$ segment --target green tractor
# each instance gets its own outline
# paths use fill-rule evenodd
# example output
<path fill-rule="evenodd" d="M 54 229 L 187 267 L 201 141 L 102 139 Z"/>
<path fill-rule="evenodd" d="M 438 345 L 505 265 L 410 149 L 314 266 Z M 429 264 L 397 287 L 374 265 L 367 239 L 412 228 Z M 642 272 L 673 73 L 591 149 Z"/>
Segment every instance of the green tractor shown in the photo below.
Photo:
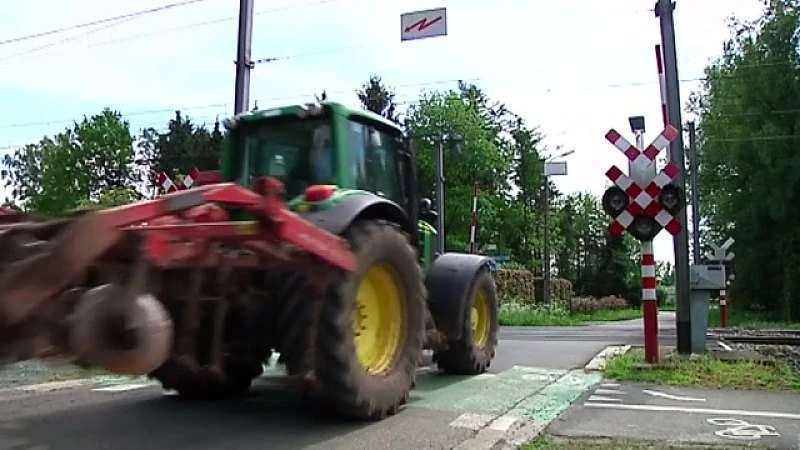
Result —
<path fill-rule="evenodd" d="M 429 199 L 418 199 L 414 153 L 398 126 L 374 114 L 328 102 L 243 113 L 228 120 L 220 172 L 200 174 L 197 187 L 137 203 L 50 220 L 22 215 L 0 226 L 0 362 L 56 358 L 127 375 L 148 375 L 186 399 L 209 399 L 246 393 L 276 352 L 290 380 L 301 387 L 305 399 L 315 406 L 349 418 L 375 420 L 395 413 L 408 399 L 424 349 L 430 349 L 439 368 L 450 374 L 473 375 L 485 372 L 494 357 L 498 339 L 498 298 L 486 257 L 457 253 L 434 254 L 434 213 Z"/>
<path fill-rule="evenodd" d="M 495 356 L 498 328 L 498 301 L 496 288 L 485 257 L 462 253 L 435 254 L 435 214 L 428 198 L 419 199 L 414 154 L 409 141 L 396 124 L 370 111 L 351 109 L 330 101 L 244 113 L 225 122 L 228 133 L 221 169 L 222 178 L 249 187 L 258 177 L 269 176 L 284 182 L 289 208 L 315 225 L 347 240 L 358 259 L 358 269 L 339 281 L 319 310 L 313 311 L 302 298 L 287 315 L 296 321 L 282 328 L 277 323 L 276 347 L 289 373 L 318 381 L 316 396 L 327 400 L 342 414 L 362 418 L 383 417 L 394 412 L 407 400 L 424 349 L 433 350 L 436 363 L 446 374 L 473 375 L 484 373 Z"/>

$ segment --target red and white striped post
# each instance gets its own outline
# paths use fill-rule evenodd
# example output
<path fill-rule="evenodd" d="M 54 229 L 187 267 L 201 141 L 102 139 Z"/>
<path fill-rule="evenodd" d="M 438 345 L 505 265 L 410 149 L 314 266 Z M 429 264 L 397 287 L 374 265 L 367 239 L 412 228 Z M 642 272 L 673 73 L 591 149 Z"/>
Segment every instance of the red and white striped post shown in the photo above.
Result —
<path fill-rule="evenodd" d="M 178 189 L 173 182 L 165 172 L 160 172 L 158 175 L 158 183 L 166 193 L 172 193 L 177 191 Z"/>
<path fill-rule="evenodd" d="M 719 293 L 720 318 L 721 328 L 727 328 L 728 318 L 727 298 L 727 294 L 726 289 L 721 289 Z"/>
<path fill-rule="evenodd" d="M 472 216 L 471 220 L 470 237 L 470 253 L 477 254 L 476 233 L 478 217 L 478 206 L 479 186 L 478 182 L 474 182 L 473 189 Z"/>
<path fill-rule="evenodd" d="M 664 126 L 667 127 L 669 124 L 667 100 L 667 94 L 666 83 L 663 60 L 663 54 L 661 50 L 661 47 L 658 43 L 655 47 L 656 59 L 659 81 L 661 100 L 661 109 Z"/>
<path fill-rule="evenodd" d="M 641 243 L 641 274 L 642 296 L 644 331 L 645 359 L 647 363 L 656 363 L 659 359 L 658 320 L 657 281 L 656 274 L 656 263 L 653 250 L 653 241 L 645 241 Z"/>

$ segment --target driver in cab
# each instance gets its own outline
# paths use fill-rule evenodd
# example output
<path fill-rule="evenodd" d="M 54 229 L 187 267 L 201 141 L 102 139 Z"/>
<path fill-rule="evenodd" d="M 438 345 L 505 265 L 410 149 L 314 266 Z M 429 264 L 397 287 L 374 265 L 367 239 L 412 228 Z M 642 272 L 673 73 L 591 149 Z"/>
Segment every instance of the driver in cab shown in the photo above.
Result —
<path fill-rule="evenodd" d="M 332 181 L 333 175 L 333 145 L 330 126 L 326 125 L 321 125 L 314 131 L 312 141 L 310 160 L 316 183 L 326 183 Z"/>

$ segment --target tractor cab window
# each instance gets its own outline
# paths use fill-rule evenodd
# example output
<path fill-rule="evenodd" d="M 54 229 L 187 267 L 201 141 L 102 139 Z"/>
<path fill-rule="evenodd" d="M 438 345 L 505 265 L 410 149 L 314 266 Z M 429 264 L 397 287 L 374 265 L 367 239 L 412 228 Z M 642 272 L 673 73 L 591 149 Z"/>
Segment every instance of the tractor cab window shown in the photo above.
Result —
<path fill-rule="evenodd" d="M 350 130 L 351 151 L 354 183 L 356 188 L 370 191 L 388 198 L 403 206 L 405 203 L 401 183 L 398 153 L 400 148 L 394 137 L 374 127 L 351 120 Z"/>
<path fill-rule="evenodd" d="M 274 177 L 284 183 L 289 198 L 302 194 L 306 187 L 316 184 L 335 183 L 334 165 L 335 159 L 330 122 L 324 119 L 294 119 L 280 120 L 263 124 L 254 124 L 242 129 L 243 137 L 242 156 L 236 164 L 238 173 L 237 182 L 250 187 L 254 179 L 264 176 Z"/>

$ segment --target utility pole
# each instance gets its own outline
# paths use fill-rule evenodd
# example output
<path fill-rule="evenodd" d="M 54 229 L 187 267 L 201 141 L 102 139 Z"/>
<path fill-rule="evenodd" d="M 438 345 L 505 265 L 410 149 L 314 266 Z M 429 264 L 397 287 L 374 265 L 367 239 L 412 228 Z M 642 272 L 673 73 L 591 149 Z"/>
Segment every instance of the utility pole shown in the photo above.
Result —
<path fill-rule="evenodd" d="M 693 264 L 700 264 L 700 244 L 699 240 L 700 214 L 699 194 L 698 185 L 698 156 L 696 144 L 696 129 L 694 120 L 688 123 L 689 140 L 690 178 L 692 212 Z"/>
<path fill-rule="evenodd" d="M 552 161 L 553 159 L 564 158 L 574 153 L 573 149 L 548 158 L 544 160 L 543 174 L 544 176 L 544 190 L 543 195 L 544 209 L 543 226 L 544 224 L 543 237 L 543 251 L 544 255 L 543 268 L 543 299 L 545 304 L 551 303 L 551 259 L 550 236 L 550 192 L 549 181 L 551 176 L 563 176 L 567 175 L 567 163 L 563 161 Z"/>
<path fill-rule="evenodd" d="M 240 0 L 237 48 L 235 84 L 234 115 L 249 110 L 250 76 L 250 70 L 255 66 L 251 59 L 252 53 L 252 37 L 254 6 L 254 0 Z"/>
<path fill-rule="evenodd" d="M 543 296 L 544 304 L 549 304 L 551 300 L 551 273 L 550 260 L 549 227 L 550 229 L 549 220 L 550 212 L 549 177 L 545 176 L 544 190 L 543 194 L 544 198 L 544 211 L 543 224 L 544 228 L 543 233 L 543 248 L 544 252 L 543 271 Z"/>
<path fill-rule="evenodd" d="M 439 255 L 445 254 L 445 207 L 444 199 L 445 191 L 444 186 L 445 182 L 444 173 L 444 146 L 445 136 L 441 134 L 437 137 L 438 142 L 435 150 L 436 166 L 435 199 L 435 208 L 438 213 L 437 218 L 437 233 L 436 250 Z"/>
<path fill-rule="evenodd" d="M 671 0 L 658 0 L 655 7 L 655 14 L 660 20 L 661 36 L 664 55 L 664 63 L 669 121 L 672 126 L 681 131 L 671 143 L 669 152 L 671 161 L 683 169 L 685 165 L 685 159 L 682 135 L 681 103 L 680 98 L 674 23 L 673 13 L 675 6 Z M 686 226 L 687 220 L 686 208 L 682 208 L 676 218 L 683 229 L 674 237 L 675 273 L 677 305 L 676 320 L 677 348 L 679 354 L 687 355 L 691 353 L 691 327 L 689 277 L 688 239 Z M 680 170 L 674 180 L 675 185 L 684 192 L 686 186 L 684 170 Z"/>

